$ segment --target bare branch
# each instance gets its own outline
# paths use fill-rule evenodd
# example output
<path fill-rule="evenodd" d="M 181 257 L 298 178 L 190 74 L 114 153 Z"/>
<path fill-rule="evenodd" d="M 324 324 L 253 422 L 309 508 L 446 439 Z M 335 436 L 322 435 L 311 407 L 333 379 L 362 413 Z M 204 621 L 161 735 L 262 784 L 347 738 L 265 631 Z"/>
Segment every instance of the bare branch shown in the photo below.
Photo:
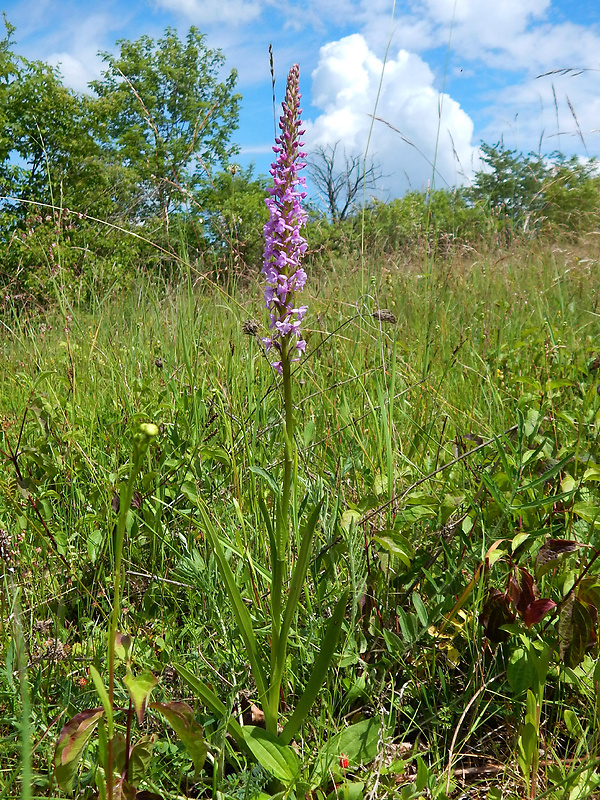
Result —
<path fill-rule="evenodd" d="M 339 141 L 332 145 L 317 147 L 312 157 L 307 161 L 308 171 L 310 176 L 317 189 L 324 198 L 328 213 L 334 223 L 344 221 L 354 206 L 359 193 L 363 189 L 373 189 L 381 175 L 379 168 L 371 162 L 367 169 L 363 169 L 362 159 L 358 155 L 350 156 L 343 152 L 343 165 L 338 167 L 335 160 L 339 160 L 338 146 Z"/>

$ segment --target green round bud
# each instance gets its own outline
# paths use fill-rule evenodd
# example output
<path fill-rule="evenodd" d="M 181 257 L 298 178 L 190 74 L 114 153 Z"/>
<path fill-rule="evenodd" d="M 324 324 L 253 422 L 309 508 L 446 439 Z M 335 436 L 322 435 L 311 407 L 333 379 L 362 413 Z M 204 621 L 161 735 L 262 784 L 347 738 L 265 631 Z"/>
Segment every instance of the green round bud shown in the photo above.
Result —
<path fill-rule="evenodd" d="M 142 423 L 139 430 L 140 434 L 145 438 L 151 439 L 156 437 L 159 433 L 159 429 L 157 425 L 153 423 Z"/>

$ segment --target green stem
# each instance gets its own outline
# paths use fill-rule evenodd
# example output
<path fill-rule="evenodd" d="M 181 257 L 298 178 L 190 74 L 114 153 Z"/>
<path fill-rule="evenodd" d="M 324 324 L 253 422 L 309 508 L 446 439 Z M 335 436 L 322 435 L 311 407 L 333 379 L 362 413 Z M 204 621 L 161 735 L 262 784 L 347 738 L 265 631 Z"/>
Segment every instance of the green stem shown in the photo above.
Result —
<path fill-rule="evenodd" d="M 139 432 L 134 439 L 133 460 L 131 471 L 127 483 L 120 493 L 119 512 L 116 528 L 114 546 L 113 607 L 110 619 L 108 640 L 109 698 L 109 706 L 114 709 L 115 662 L 115 644 L 117 629 L 121 611 L 122 577 L 122 561 L 127 514 L 132 502 L 135 484 L 140 468 L 142 457 L 145 453 L 151 440 L 158 434 L 158 428 L 150 424 L 142 424 Z M 113 763 L 114 717 L 107 718 L 108 725 L 107 792 L 108 800 L 113 800 Z"/>
<path fill-rule="evenodd" d="M 276 735 L 282 674 L 282 665 L 285 659 L 285 652 L 280 652 L 281 647 L 285 648 L 285 642 L 281 643 L 280 637 L 282 620 L 282 600 L 283 586 L 287 579 L 287 554 L 290 525 L 290 503 L 292 494 L 294 451 L 294 426 L 290 361 L 290 350 L 288 338 L 282 340 L 281 360 L 282 364 L 285 426 L 284 431 L 284 470 L 281 503 L 278 508 L 275 536 L 276 551 L 273 555 L 273 572 L 271 592 L 271 621 L 272 625 L 271 644 L 271 679 L 265 712 L 267 730 Z"/>

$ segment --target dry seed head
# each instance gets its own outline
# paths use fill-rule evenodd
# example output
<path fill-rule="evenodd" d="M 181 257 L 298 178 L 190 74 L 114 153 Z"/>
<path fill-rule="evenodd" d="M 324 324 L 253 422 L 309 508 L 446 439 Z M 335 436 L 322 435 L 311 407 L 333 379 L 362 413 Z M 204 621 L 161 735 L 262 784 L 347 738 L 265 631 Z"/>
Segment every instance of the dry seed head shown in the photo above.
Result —
<path fill-rule="evenodd" d="M 371 315 L 376 321 L 392 324 L 397 324 L 397 319 L 395 315 L 388 309 L 379 309 L 375 311 Z"/>
<path fill-rule="evenodd" d="M 247 319 L 242 325 L 242 332 L 247 335 L 252 336 L 258 336 L 260 329 L 260 325 L 256 320 L 252 319 Z"/>

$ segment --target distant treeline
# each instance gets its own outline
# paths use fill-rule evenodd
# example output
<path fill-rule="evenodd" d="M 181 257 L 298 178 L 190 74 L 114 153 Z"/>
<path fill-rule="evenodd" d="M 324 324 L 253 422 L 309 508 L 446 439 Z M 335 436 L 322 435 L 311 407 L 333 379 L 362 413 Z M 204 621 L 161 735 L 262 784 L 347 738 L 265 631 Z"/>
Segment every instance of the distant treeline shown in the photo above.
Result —
<path fill-rule="evenodd" d="M 103 54 L 106 70 L 85 95 L 64 87 L 59 71 L 45 63 L 26 59 L 14 52 L 14 29 L 5 19 L 6 33 L 0 44 L 0 251 L 0 287 L 5 306 L 48 302 L 60 294 L 81 303 L 114 287 L 128 286 L 141 269 L 173 281 L 186 265 L 220 280 L 237 279 L 260 266 L 267 180 L 235 165 L 236 145 L 231 141 L 237 127 L 241 96 L 235 92 L 236 70 L 222 78 L 223 54 L 207 48 L 204 36 L 192 27 L 183 42 L 171 28 L 157 42 L 145 36 L 136 41 L 119 40 L 119 55 Z M 457 246 L 507 245 L 519 236 L 574 237 L 598 228 L 600 215 L 600 185 L 595 162 L 563 158 L 560 154 L 527 156 L 499 145 L 482 147 L 485 165 L 468 188 L 415 192 L 388 202 L 372 200 L 364 208 L 346 206 L 342 215 L 312 206 L 307 234 L 312 255 L 366 246 L 388 251 L 424 247 L 442 257 Z"/>

